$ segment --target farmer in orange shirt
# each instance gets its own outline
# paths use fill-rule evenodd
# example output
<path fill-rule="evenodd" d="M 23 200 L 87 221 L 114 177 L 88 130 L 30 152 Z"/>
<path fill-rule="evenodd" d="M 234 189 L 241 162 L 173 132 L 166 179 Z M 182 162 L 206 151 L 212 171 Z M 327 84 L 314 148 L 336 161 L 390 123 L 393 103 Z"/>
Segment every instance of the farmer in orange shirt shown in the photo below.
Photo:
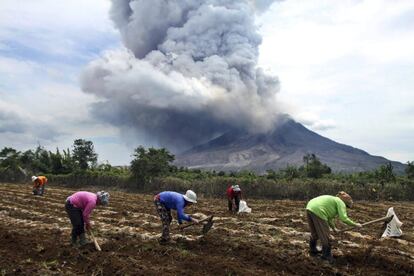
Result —
<path fill-rule="evenodd" d="M 33 194 L 36 195 L 43 195 L 44 191 L 45 184 L 46 184 L 48 180 L 47 179 L 45 176 L 32 176 L 33 188 Z"/>

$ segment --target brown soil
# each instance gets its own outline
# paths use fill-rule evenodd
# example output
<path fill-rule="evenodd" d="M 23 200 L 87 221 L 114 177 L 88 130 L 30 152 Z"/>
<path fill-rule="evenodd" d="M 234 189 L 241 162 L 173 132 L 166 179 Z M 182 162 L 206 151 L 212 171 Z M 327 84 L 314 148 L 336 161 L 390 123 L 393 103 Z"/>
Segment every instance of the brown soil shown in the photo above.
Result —
<path fill-rule="evenodd" d="M 133 194 L 112 191 L 110 207 L 95 209 L 92 216 L 98 241 L 102 248 L 101 252 L 96 251 L 92 243 L 80 248 L 72 248 L 69 243 L 71 226 L 64 210 L 64 201 L 74 190 L 48 186 L 44 197 L 31 195 L 31 185 L 0 184 L 0 275 L 149 275 L 172 274 L 195 275 L 378 275 L 414 275 L 414 204 L 397 202 L 358 202 L 353 210 L 349 210 L 349 216 L 360 223 L 384 216 L 388 208 L 393 206 L 403 224 L 404 236 L 399 239 L 377 239 L 381 229 L 381 224 L 371 225 L 359 231 L 352 231 L 335 235 L 333 251 L 337 264 L 331 265 L 317 258 L 309 256 L 307 249 L 309 235 L 304 210 L 305 202 L 293 201 L 248 200 L 248 204 L 253 210 L 252 214 L 234 215 L 226 211 L 227 201 L 201 198 L 196 206 L 189 207 L 186 211 L 203 217 L 214 214 L 215 222 L 211 231 L 203 238 L 200 226 L 187 228 L 184 233 L 172 229 L 172 244 L 159 245 L 157 241 L 160 233 L 160 224 L 152 200 L 152 195 Z"/>

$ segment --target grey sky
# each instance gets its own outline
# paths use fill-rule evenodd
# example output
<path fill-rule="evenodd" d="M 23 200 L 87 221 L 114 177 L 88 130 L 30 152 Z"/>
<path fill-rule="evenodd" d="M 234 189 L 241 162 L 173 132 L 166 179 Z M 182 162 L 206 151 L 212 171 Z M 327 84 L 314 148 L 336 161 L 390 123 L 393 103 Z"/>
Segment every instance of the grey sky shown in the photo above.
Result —
<path fill-rule="evenodd" d="M 128 164 L 133 148 L 141 144 L 146 145 L 164 143 L 171 144 L 175 137 L 171 136 L 155 141 L 153 135 L 169 133 L 154 129 L 148 133 L 133 127 L 137 122 L 131 119 L 147 114 L 157 114 L 154 104 L 180 119 L 194 133 L 187 138 L 198 141 L 208 133 L 218 132 L 235 122 L 234 126 L 260 126 L 256 122 L 272 122 L 272 105 L 278 111 L 287 112 L 311 129 L 331 139 L 363 149 L 372 154 L 404 162 L 414 159 L 414 92 L 414 52 L 414 1 L 298 1 L 258 1 L 256 17 L 257 35 L 253 25 L 247 21 L 235 21 L 235 29 L 238 25 L 253 31 L 245 37 L 262 36 L 261 40 L 251 43 L 253 67 L 246 67 L 260 80 L 255 69 L 261 66 L 269 84 L 273 81 L 277 89 L 265 96 L 258 91 L 250 95 L 250 101 L 240 100 L 239 86 L 222 101 L 211 101 L 211 95 L 205 95 L 206 82 L 227 89 L 228 81 L 208 75 L 215 72 L 221 76 L 226 75 L 214 60 L 200 67 L 186 64 L 177 45 L 164 43 L 159 47 L 163 51 L 178 54 L 167 58 L 178 59 L 180 63 L 161 73 L 147 64 L 155 64 L 160 56 L 152 55 L 143 63 L 143 55 L 135 52 L 136 57 L 131 56 L 121 45 L 124 41 L 133 49 L 145 49 L 141 46 L 134 46 L 140 28 L 126 29 L 122 27 L 124 16 L 120 10 L 112 13 L 112 17 L 118 16 L 116 29 L 110 18 L 110 2 L 97 0 L 54 1 L 50 0 L 20 1 L 3 0 L 0 6 L 0 147 L 11 146 L 22 150 L 35 147 L 39 143 L 50 149 L 70 147 L 74 139 L 83 138 L 92 140 L 101 160 L 108 160 L 114 164 Z M 102 99 L 114 99 L 113 92 L 121 86 L 142 85 L 136 75 L 146 77 L 146 87 L 154 87 L 161 76 L 165 86 L 157 86 L 157 94 L 150 95 L 131 89 L 127 97 L 109 104 Z M 89 75 L 81 72 L 96 70 L 99 66 L 112 70 L 112 83 L 99 93 L 89 86 L 94 82 L 84 82 Z M 131 106 L 128 96 L 152 104 Z M 188 44 L 182 50 L 199 52 L 202 45 Z M 184 28 L 179 32 L 171 32 L 167 35 L 177 41 L 183 34 Z M 171 71 L 182 76 L 182 82 L 172 82 Z M 122 76 L 122 66 L 129 63 L 133 69 Z M 149 22 L 144 11 L 136 22 Z M 193 123 L 198 118 L 204 118 L 197 123 L 211 128 L 199 128 Z M 185 139 L 181 139 L 176 148 L 187 146 Z M 160 42 L 152 42 L 146 51 L 155 47 Z M 194 32 L 188 24 L 187 38 Z M 187 128 L 183 127 L 180 135 L 184 138 Z M 126 100 L 131 109 L 122 109 Z M 88 93 L 82 92 L 81 85 L 89 89 Z M 197 77 L 197 73 L 208 76 L 204 79 Z M 255 106 L 269 106 L 262 111 Z M 227 64 L 234 61 L 224 58 Z M 145 112 L 137 112 L 138 106 Z M 240 84 L 247 84 L 242 78 Z M 262 113 L 252 112 L 259 109 Z"/>

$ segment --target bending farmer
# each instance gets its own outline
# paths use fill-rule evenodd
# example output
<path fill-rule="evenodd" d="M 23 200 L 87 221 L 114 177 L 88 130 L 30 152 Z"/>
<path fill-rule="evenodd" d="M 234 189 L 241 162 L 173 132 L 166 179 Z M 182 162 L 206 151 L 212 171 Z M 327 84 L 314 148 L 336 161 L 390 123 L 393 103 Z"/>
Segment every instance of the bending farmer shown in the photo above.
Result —
<path fill-rule="evenodd" d="M 43 195 L 44 193 L 45 184 L 46 184 L 48 180 L 47 179 L 45 176 L 32 176 L 31 181 L 32 179 L 33 185 L 33 194 L 36 195 Z"/>
<path fill-rule="evenodd" d="M 346 207 L 352 208 L 353 204 L 352 198 L 345 192 L 341 191 L 336 196 L 324 195 L 315 198 L 309 201 L 306 207 L 307 218 L 311 234 L 310 244 L 309 242 L 310 250 L 310 254 L 314 256 L 319 253 L 316 247 L 318 238 L 322 244 L 322 258 L 332 262 L 334 261 L 331 250 L 329 227 L 331 227 L 335 232 L 337 231 L 333 219 L 339 216 L 340 221 L 352 226 L 362 227 L 361 223 L 356 223 L 347 217 Z"/>
<path fill-rule="evenodd" d="M 233 201 L 234 199 L 235 211 L 236 212 L 238 212 L 241 198 L 241 190 L 239 186 L 240 185 L 231 185 L 233 186 L 229 186 L 226 192 L 228 200 L 228 207 L 229 211 L 232 211 L 233 207 Z"/>
<path fill-rule="evenodd" d="M 161 218 L 162 224 L 162 235 L 159 241 L 161 243 L 166 243 L 170 241 L 169 229 L 172 219 L 171 213 L 171 209 L 176 210 L 177 212 L 177 219 L 179 224 L 182 224 L 182 221 L 193 222 L 198 223 L 199 221 L 184 213 L 184 208 L 192 204 L 197 203 L 197 198 L 196 193 L 191 190 L 187 190 L 185 195 L 176 192 L 170 191 L 165 191 L 158 194 L 154 197 L 154 203 L 156 207 L 157 212 Z"/>
<path fill-rule="evenodd" d="M 97 205 L 102 205 L 106 206 L 109 202 L 109 193 L 102 191 L 95 193 L 88 192 L 84 191 L 80 191 L 75 193 L 68 197 L 66 201 L 65 208 L 72 225 L 71 240 L 71 245 L 77 245 L 77 239 L 79 236 L 79 245 L 84 245 L 88 242 L 85 236 L 85 229 L 90 232 L 91 228 L 91 223 L 89 218 L 92 211 Z"/>

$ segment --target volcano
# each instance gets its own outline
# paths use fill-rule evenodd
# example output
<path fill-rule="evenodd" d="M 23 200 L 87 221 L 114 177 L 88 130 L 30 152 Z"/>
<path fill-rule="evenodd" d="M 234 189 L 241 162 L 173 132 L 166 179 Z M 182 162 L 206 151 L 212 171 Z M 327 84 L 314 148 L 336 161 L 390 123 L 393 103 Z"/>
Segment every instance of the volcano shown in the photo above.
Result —
<path fill-rule="evenodd" d="M 223 171 L 234 171 L 249 170 L 258 173 L 264 173 L 268 170 L 278 170 L 286 168 L 288 165 L 299 166 L 303 165 L 303 157 L 307 154 L 315 154 L 321 162 L 326 164 L 335 172 L 343 172 L 347 173 L 369 171 L 376 169 L 380 166 L 391 162 L 396 173 L 402 173 L 405 167 L 402 163 L 388 160 L 384 157 L 374 156 L 360 149 L 333 141 L 312 131 L 287 116 L 278 125 L 273 131 L 265 134 L 250 134 L 244 131 L 230 131 L 203 144 L 194 147 L 176 156 L 175 165 L 196 169 Z"/>

